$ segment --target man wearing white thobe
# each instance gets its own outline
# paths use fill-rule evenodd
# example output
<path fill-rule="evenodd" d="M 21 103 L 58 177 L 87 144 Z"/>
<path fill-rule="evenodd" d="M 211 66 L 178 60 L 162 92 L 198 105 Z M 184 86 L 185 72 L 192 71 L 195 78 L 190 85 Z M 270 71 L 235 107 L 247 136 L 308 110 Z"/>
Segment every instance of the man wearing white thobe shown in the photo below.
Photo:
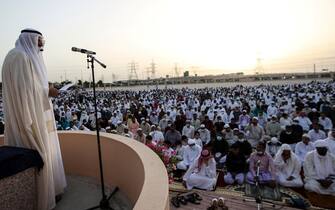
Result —
<path fill-rule="evenodd" d="M 335 156 L 335 129 L 331 130 L 333 131 L 329 131 L 328 136 L 327 140 L 326 138 L 325 141 L 326 141 L 328 145 L 329 151 L 330 152 Z"/>
<path fill-rule="evenodd" d="M 315 148 L 313 143 L 311 142 L 309 137 L 308 134 L 304 134 L 302 137 L 302 141 L 298 142 L 295 147 L 295 153 L 302 164 L 304 161 L 305 157 L 307 153 L 314 150 Z"/>
<path fill-rule="evenodd" d="M 203 150 L 201 153 L 200 157 L 198 158 L 192 163 L 187 171 L 183 177 L 183 181 L 184 181 L 187 189 L 190 190 L 194 188 L 194 187 L 205 190 L 213 190 L 215 186 L 216 182 L 216 163 L 214 158 L 213 158 L 208 150 Z"/>
<path fill-rule="evenodd" d="M 276 107 L 274 102 L 271 102 L 271 104 L 267 109 L 267 115 L 270 116 L 277 115 L 278 111 L 278 108 Z"/>
<path fill-rule="evenodd" d="M 156 144 L 164 142 L 164 137 L 163 133 L 159 130 L 158 129 L 155 125 L 152 125 L 151 128 L 152 131 L 148 134 L 152 136 L 152 139 Z"/>
<path fill-rule="evenodd" d="M 184 135 L 188 137 L 189 138 L 194 138 L 194 132 L 195 130 L 193 126 L 191 126 L 190 121 L 191 120 L 187 120 L 186 123 L 187 124 L 183 127 L 182 131 L 182 135 Z"/>
<path fill-rule="evenodd" d="M 189 139 L 187 148 L 185 148 L 183 156 L 183 160 L 181 161 L 177 164 L 177 168 L 183 170 L 187 170 L 188 167 L 198 158 L 200 154 L 202 149 L 201 148 L 199 145 L 197 145 L 194 139 Z"/>
<path fill-rule="evenodd" d="M 317 140 L 321 140 L 326 138 L 326 136 L 325 132 L 319 129 L 319 125 L 317 124 L 313 124 L 313 129 L 311 129 L 308 133 L 309 136 L 311 141 L 314 142 Z"/>
<path fill-rule="evenodd" d="M 301 112 L 300 115 L 301 116 L 299 116 L 296 118 L 295 118 L 299 123 L 299 124 L 303 129 L 306 133 L 307 132 L 310 130 L 310 125 L 311 127 L 312 123 L 308 117 L 305 116 L 307 115 L 303 112 Z"/>
<path fill-rule="evenodd" d="M 5 144 L 15 146 L 33 149 L 37 150 L 41 156 L 44 162 L 44 168 L 38 173 L 37 186 L 37 210 L 47 210 L 55 208 L 55 196 L 59 194 L 63 193 L 66 183 L 64 171 L 52 105 L 49 96 L 53 97 L 58 95 L 58 91 L 48 84 L 46 68 L 44 64 L 42 53 L 44 44 L 42 33 L 32 29 L 24 29 L 15 44 L 15 48 L 8 53 L 4 61 L 2 69 L 2 80 L 5 121 L 5 134 L 4 136 Z"/>
<path fill-rule="evenodd" d="M 311 151 L 306 155 L 304 163 L 305 187 L 306 190 L 318 193 L 319 194 L 331 195 L 335 196 L 335 180 L 334 176 L 335 172 L 335 158 L 329 151 L 328 145 L 326 141 L 322 140 L 315 141 L 316 150 Z"/>
<path fill-rule="evenodd" d="M 207 145 L 210 141 L 211 140 L 210 131 L 206 128 L 204 124 L 201 124 L 199 129 L 198 130 L 198 131 L 200 135 L 200 137 L 203 143 L 203 145 Z"/>
<path fill-rule="evenodd" d="M 327 131 L 329 131 L 333 129 L 333 125 L 331 119 L 324 114 L 326 113 L 321 113 L 321 117 L 320 115 L 319 120 L 320 125 L 322 125 L 324 130 Z"/>
<path fill-rule="evenodd" d="M 276 169 L 277 180 L 279 184 L 285 187 L 300 187 L 304 185 L 300 176 L 301 166 L 301 164 L 298 158 L 292 151 L 291 147 L 287 144 L 283 144 L 277 153 L 274 160 L 275 169 Z"/>

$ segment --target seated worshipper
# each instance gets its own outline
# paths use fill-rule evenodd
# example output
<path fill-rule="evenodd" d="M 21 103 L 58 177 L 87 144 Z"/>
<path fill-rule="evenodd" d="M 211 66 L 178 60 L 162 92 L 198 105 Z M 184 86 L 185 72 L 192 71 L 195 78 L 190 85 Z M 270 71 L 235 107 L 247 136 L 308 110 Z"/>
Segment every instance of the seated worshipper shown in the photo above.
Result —
<path fill-rule="evenodd" d="M 302 187 L 303 183 L 300 176 L 301 166 L 300 160 L 298 158 L 292 151 L 291 147 L 287 144 L 283 144 L 278 152 L 275 157 L 274 162 L 275 167 L 279 184 L 285 187 Z"/>
<path fill-rule="evenodd" d="M 249 115 L 248 115 L 246 110 L 243 110 L 241 116 L 240 114 L 238 122 L 239 126 L 239 129 L 244 130 L 245 127 L 249 125 L 250 121 L 251 120 Z"/>
<path fill-rule="evenodd" d="M 154 150 L 156 146 L 155 142 L 153 142 L 152 137 L 153 136 L 148 135 L 146 136 L 145 145 L 147 146 L 153 150 Z"/>
<path fill-rule="evenodd" d="M 324 112 L 322 112 L 319 118 L 319 122 L 321 126 L 322 125 L 325 131 L 326 132 L 327 132 L 333 129 L 333 125 L 331 119 L 329 117 L 328 118 Z"/>
<path fill-rule="evenodd" d="M 199 129 L 198 130 L 198 131 L 200 135 L 201 140 L 202 140 L 203 145 L 206 145 L 210 143 L 211 138 L 210 131 L 206 128 L 204 124 L 201 124 Z"/>
<path fill-rule="evenodd" d="M 195 143 L 195 142 L 193 139 L 189 139 L 188 142 L 188 146 L 185 148 L 183 156 L 183 160 L 178 163 L 177 164 L 177 168 L 181 170 L 187 170 L 187 169 L 200 155 L 201 151 L 201 147 Z"/>
<path fill-rule="evenodd" d="M 225 166 L 226 164 L 227 173 L 224 177 L 224 180 L 226 184 L 231 185 L 235 183 L 235 182 L 240 185 L 244 183 L 244 179 L 245 175 L 244 174 L 247 167 L 246 159 L 244 155 L 240 152 L 240 147 L 238 143 L 234 143 L 231 147 L 226 159 Z"/>
<path fill-rule="evenodd" d="M 171 142 L 167 141 L 164 141 L 163 146 L 164 147 L 162 151 L 163 151 L 164 155 L 168 157 L 169 158 L 171 158 L 174 154 L 175 156 L 175 152 L 173 148 L 172 149 L 172 145 Z"/>
<path fill-rule="evenodd" d="M 294 119 L 292 125 L 291 124 L 292 130 L 292 134 L 295 136 L 296 142 L 300 142 L 302 140 L 302 136 L 304 133 L 303 129 L 301 125 L 299 125 L 299 121 L 296 119 Z"/>
<path fill-rule="evenodd" d="M 145 119 L 143 116 L 141 119 L 141 122 L 140 127 L 145 135 L 148 135 L 150 133 L 151 127 L 148 121 L 149 121 L 149 119 Z"/>
<path fill-rule="evenodd" d="M 138 129 L 140 126 L 135 116 L 133 114 L 128 120 L 127 124 L 130 132 L 134 134 L 135 134 Z"/>
<path fill-rule="evenodd" d="M 328 150 L 328 146 L 326 141 L 322 140 L 317 140 L 315 143 L 316 150 L 311 151 L 306 155 L 303 166 L 304 170 L 305 180 L 305 189 L 309 191 L 315 192 L 319 194 L 331 195 L 335 196 L 335 158 Z"/>
<path fill-rule="evenodd" d="M 258 118 L 253 116 L 251 124 L 247 126 L 245 130 L 248 141 L 251 143 L 252 147 L 256 147 L 258 143 L 262 139 L 264 135 L 264 131 L 263 128 L 258 125 Z"/>
<path fill-rule="evenodd" d="M 230 147 L 234 142 L 235 144 L 235 140 L 233 131 L 229 125 L 230 124 L 226 124 L 225 123 L 224 128 L 223 132 L 225 133 L 225 138 L 227 141 Z"/>
<path fill-rule="evenodd" d="M 250 143 L 245 139 L 245 136 L 243 131 L 239 131 L 238 137 L 238 141 L 235 143 L 233 144 L 237 144 L 239 146 L 239 150 L 241 154 L 243 154 L 246 159 L 249 159 L 250 155 L 252 152 L 252 147 Z"/>
<path fill-rule="evenodd" d="M 304 161 L 305 157 L 307 153 L 315 149 L 314 144 L 311 142 L 308 134 L 304 134 L 302 137 L 302 141 L 298 142 L 296 145 L 295 149 L 295 153 L 302 164 Z"/>
<path fill-rule="evenodd" d="M 126 125 L 123 124 L 121 120 L 117 122 L 117 127 L 116 128 L 117 134 L 122 135 L 124 132 L 125 127 L 126 129 Z"/>
<path fill-rule="evenodd" d="M 314 142 L 317 140 L 321 140 L 326 138 L 326 135 L 324 131 L 320 130 L 320 127 L 318 123 L 313 123 L 312 126 L 313 130 L 312 128 L 308 133 L 309 136 L 311 141 Z"/>
<path fill-rule="evenodd" d="M 188 137 L 189 138 L 193 138 L 194 136 L 194 131 L 195 131 L 194 127 L 190 124 L 190 120 L 186 120 L 186 124 L 183 128 L 182 131 L 182 135 L 184 135 Z"/>
<path fill-rule="evenodd" d="M 216 122 L 214 123 L 215 131 L 217 132 L 221 132 L 223 129 L 225 124 L 222 119 L 221 115 L 218 115 L 216 119 Z"/>
<path fill-rule="evenodd" d="M 215 157 L 216 162 L 220 164 L 219 168 L 223 167 L 224 161 L 225 163 L 225 158 L 223 158 L 227 155 L 229 148 L 229 146 L 227 142 L 223 133 L 221 132 L 217 133 L 216 132 L 214 139 L 212 143 L 212 151 Z"/>
<path fill-rule="evenodd" d="M 275 156 L 279 150 L 282 144 L 280 143 L 276 137 L 273 137 L 269 140 L 271 141 L 267 141 L 266 150 L 266 152 L 270 155 L 272 156 L 270 157 L 275 157 Z"/>
<path fill-rule="evenodd" d="M 291 125 L 292 124 L 292 120 L 289 116 L 288 113 L 284 112 L 282 115 L 282 117 L 280 119 L 280 124 L 282 129 L 284 130 L 286 127 L 287 126 Z"/>
<path fill-rule="evenodd" d="M 171 124 L 171 126 L 169 130 L 165 133 L 165 141 L 169 141 L 172 145 L 173 147 L 177 141 L 181 141 L 181 135 L 179 131 L 177 130 L 176 129 L 174 124 Z"/>
<path fill-rule="evenodd" d="M 275 187 L 275 170 L 272 157 L 269 154 L 265 153 L 266 145 L 264 141 L 260 141 L 257 145 L 256 148 L 256 152 L 252 153 L 249 160 L 249 171 L 247 174 L 247 182 L 250 184 L 255 184 L 255 182 L 258 178 L 260 184 L 267 184 L 271 187 Z M 259 170 L 259 177 L 257 177 L 257 167 L 259 161 L 260 172 Z"/>
<path fill-rule="evenodd" d="M 277 119 L 276 115 L 272 115 L 271 118 L 270 122 L 267 123 L 265 128 L 266 134 L 270 136 L 271 137 L 279 137 L 279 135 L 282 130 L 280 124 Z"/>
<path fill-rule="evenodd" d="M 312 123 L 308 117 L 307 117 L 305 112 L 301 111 L 303 112 L 300 112 L 298 117 L 294 118 L 299 122 L 299 124 L 303 129 L 306 133 L 307 132 L 310 130 L 310 125 L 311 127 Z"/>
<path fill-rule="evenodd" d="M 203 144 L 201 138 L 200 137 L 200 133 L 197 131 L 195 131 L 194 135 L 194 139 L 197 145 L 198 145 L 202 148 L 203 148 Z"/>
<path fill-rule="evenodd" d="M 183 178 L 184 181 L 188 190 L 190 190 L 194 188 L 194 187 L 205 190 L 213 190 L 215 186 L 216 182 L 216 164 L 214 159 L 209 151 L 210 150 L 203 150 L 201 153 L 200 157 L 197 158 L 190 166 Z"/>
<path fill-rule="evenodd" d="M 142 129 L 140 128 L 138 128 L 135 136 L 134 139 L 142 143 L 146 144 L 146 135 L 144 134 Z"/>
<path fill-rule="evenodd" d="M 286 125 L 285 130 L 281 131 L 280 135 L 279 140 L 282 144 L 286 144 L 290 145 L 293 151 L 294 151 L 296 143 L 300 140 L 297 140 L 295 134 L 293 133 L 292 126 L 287 126 Z"/>
<path fill-rule="evenodd" d="M 157 144 L 164 142 L 164 137 L 163 133 L 159 130 L 159 127 L 157 127 L 154 125 L 151 126 L 151 131 L 149 135 L 151 135 L 153 139 L 153 141 Z"/>
<path fill-rule="evenodd" d="M 126 126 L 124 129 L 124 131 L 122 135 L 125 136 L 129 138 L 133 138 L 134 137 L 133 132 L 132 134 Z"/>
<path fill-rule="evenodd" d="M 328 138 L 324 140 L 326 141 L 328 145 L 329 151 L 330 152 L 335 156 L 335 129 L 334 129 L 330 131 L 329 130 L 328 137 Z"/>
<path fill-rule="evenodd" d="M 186 138 L 182 138 L 181 142 L 177 142 L 176 151 L 176 156 L 178 160 L 183 160 L 183 158 L 185 151 L 188 146 L 187 141 L 188 143 L 188 139 Z"/>

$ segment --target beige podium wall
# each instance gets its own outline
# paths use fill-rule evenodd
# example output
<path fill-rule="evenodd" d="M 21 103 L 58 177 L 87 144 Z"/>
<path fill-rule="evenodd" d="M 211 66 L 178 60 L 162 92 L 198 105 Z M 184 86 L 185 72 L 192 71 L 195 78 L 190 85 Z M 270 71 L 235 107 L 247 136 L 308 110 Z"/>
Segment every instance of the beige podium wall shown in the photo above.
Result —
<path fill-rule="evenodd" d="M 110 186 L 116 186 L 127 195 L 133 204 L 134 209 L 143 210 L 150 210 L 169 209 L 169 190 L 167 173 L 163 164 L 157 155 L 144 145 L 134 140 L 114 134 L 101 133 L 101 144 L 105 183 Z M 98 149 L 95 132 L 70 131 L 58 132 L 64 166 L 66 174 L 91 177 L 100 180 L 98 153 Z M 3 136 L 0 136 L 0 145 L 3 145 Z"/>

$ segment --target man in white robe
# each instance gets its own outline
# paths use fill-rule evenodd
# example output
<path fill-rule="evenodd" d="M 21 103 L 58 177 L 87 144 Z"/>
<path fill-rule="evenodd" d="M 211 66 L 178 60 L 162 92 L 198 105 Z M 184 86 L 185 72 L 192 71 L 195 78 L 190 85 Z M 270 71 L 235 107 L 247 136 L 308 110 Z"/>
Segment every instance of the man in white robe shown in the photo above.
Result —
<path fill-rule="evenodd" d="M 283 144 L 277 153 L 274 160 L 274 164 L 276 169 L 277 179 L 280 185 L 284 186 L 285 187 L 302 187 L 303 183 L 300 174 L 301 168 L 301 164 L 298 158 L 292 151 L 291 147 L 287 144 Z"/>
<path fill-rule="evenodd" d="M 317 140 L 321 140 L 326 138 L 326 135 L 324 131 L 320 130 L 319 125 L 315 123 L 314 125 L 313 123 L 313 129 L 311 129 L 308 133 L 309 137 L 310 135 L 310 139 L 313 143 L 314 142 Z"/>
<path fill-rule="evenodd" d="M 200 155 L 202 149 L 201 148 L 199 145 L 197 145 L 194 139 L 189 139 L 187 148 L 185 148 L 183 156 L 183 160 L 178 163 L 177 164 L 177 168 L 181 170 L 187 170 L 187 169 Z"/>
<path fill-rule="evenodd" d="M 315 144 L 310 141 L 310 138 L 308 134 L 304 134 L 302 137 L 302 141 L 298 142 L 295 147 L 295 153 L 299 159 L 301 163 L 303 163 L 306 155 L 309 152 L 314 150 L 315 149 L 314 145 Z"/>
<path fill-rule="evenodd" d="M 201 124 L 199 129 L 198 130 L 198 131 L 200 135 L 200 137 L 202 140 L 203 145 L 207 145 L 211 140 L 210 131 L 206 128 L 204 124 Z"/>
<path fill-rule="evenodd" d="M 335 158 L 329 151 L 327 142 L 323 140 L 319 140 L 315 142 L 316 150 L 311 151 L 306 155 L 304 163 L 305 187 L 306 190 L 318 193 L 319 194 L 331 195 L 335 196 Z"/>
<path fill-rule="evenodd" d="M 328 138 L 324 140 L 326 141 L 328 145 L 329 151 L 330 152 L 335 156 L 335 129 L 334 129 L 330 131 L 329 130 L 328 137 Z"/>
<path fill-rule="evenodd" d="M 24 29 L 15 44 L 15 48 L 8 53 L 4 61 L 2 69 L 2 80 L 5 121 L 5 144 L 15 146 L 33 149 L 37 150 L 41 156 L 44 162 L 44 168 L 38 173 L 37 186 L 38 191 L 37 210 L 47 210 L 55 208 L 55 196 L 62 193 L 66 185 L 65 177 L 61 154 L 58 139 L 52 105 L 49 96 L 57 96 L 59 92 L 48 84 L 46 68 L 44 64 L 42 53 L 44 43 L 42 34 L 36 30 L 28 29 Z"/>
<path fill-rule="evenodd" d="M 194 138 L 194 131 L 195 131 L 194 127 L 190 124 L 190 120 L 186 120 L 186 124 L 183 128 L 182 131 L 182 135 L 184 135 L 188 137 L 189 138 Z"/>
<path fill-rule="evenodd" d="M 200 157 L 195 160 L 191 165 L 183 177 L 183 181 L 184 181 L 187 188 L 189 190 L 193 189 L 194 187 L 205 190 L 213 190 L 215 186 L 216 182 L 216 163 L 214 158 L 213 158 L 208 150 L 203 150 Z"/>
<path fill-rule="evenodd" d="M 153 142 L 157 143 L 156 144 L 164 142 L 164 136 L 162 132 L 154 125 L 152 125 L 151 128 L 152 131 L 148 134 L 152 136 L 153 140 Z"/>

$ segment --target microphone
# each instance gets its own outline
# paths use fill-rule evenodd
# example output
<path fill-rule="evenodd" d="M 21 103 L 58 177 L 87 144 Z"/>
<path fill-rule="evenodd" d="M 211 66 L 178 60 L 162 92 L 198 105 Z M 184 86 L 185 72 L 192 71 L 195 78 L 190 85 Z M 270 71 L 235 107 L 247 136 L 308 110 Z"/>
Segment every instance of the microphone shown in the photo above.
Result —
<path fill-rule="evenodd" d="M 259 167 L 261 162 L 259 159 L 256 163 L 256 166 Z"/>
<path fill-rule="evenodd" d="M 89 50 L 73 47 L 72 48 L 71 47 L 72 51 L 76 52 L 80 52 L 81 53 L 94 55 L 97 53 Z"/>

